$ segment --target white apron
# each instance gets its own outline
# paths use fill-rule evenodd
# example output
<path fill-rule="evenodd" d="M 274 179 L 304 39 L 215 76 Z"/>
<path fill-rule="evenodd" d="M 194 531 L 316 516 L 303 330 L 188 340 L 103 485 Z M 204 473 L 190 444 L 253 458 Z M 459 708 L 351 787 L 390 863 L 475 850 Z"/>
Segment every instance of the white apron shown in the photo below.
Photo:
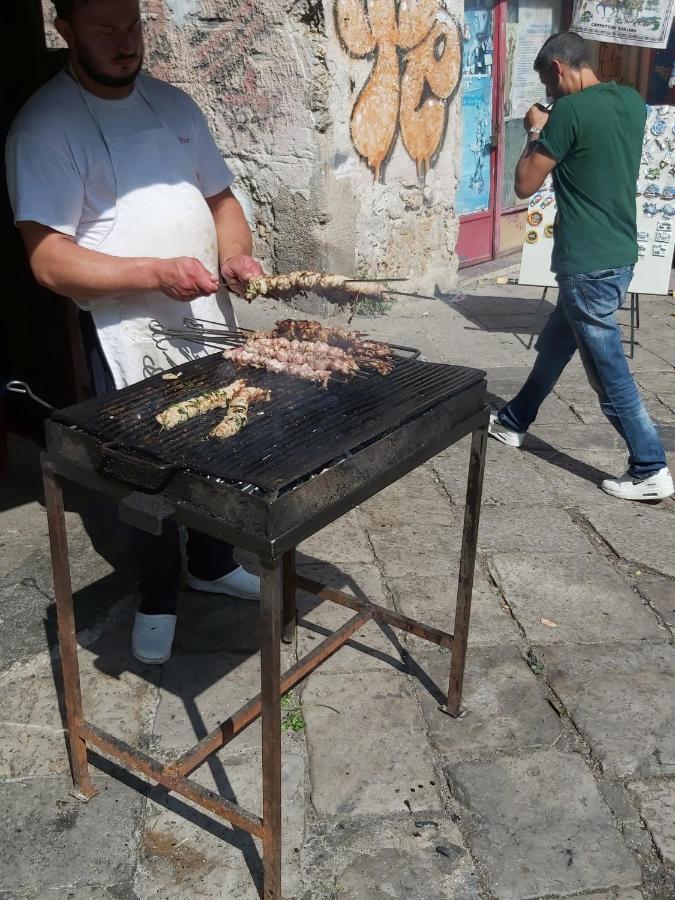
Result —
<path fill-rule="evenodd" d="M 158 122 L 140 133 L 118 137 L 105 134 L 82 89 L 81 96 L 96 124 L 108 150 L 116 182 L 117 200 L 114 223 L 110 232 L 95 249 L 99 252 L 122 257 L 195 257 L 214 275 L 219 276 L 217 235 L 213 216 L 199 188 L 197 174 L 188 153 L 172 130 L 164 124 L 137 81 L 136 86 Z M 236 321 L 227 289 L 222 285 L 217 294 L 186 302 L 176 301 L 159 292 L 88 300 L 101 345 L 118 389 L 191 359 L 211 352 L 197 344 L 171 339 L 164 339 L 159 349 L 148 326 L 154 320 L 171 329 L 184 327 L 184 318 L 191 316 L 235 328 Z"/>

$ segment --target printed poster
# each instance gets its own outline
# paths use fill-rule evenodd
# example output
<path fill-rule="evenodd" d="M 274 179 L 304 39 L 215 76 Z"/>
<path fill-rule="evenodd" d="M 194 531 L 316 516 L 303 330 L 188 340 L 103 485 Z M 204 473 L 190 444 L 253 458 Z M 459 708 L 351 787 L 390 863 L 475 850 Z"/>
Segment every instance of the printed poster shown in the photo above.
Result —
<path fill-rule="evenodd" d="M 464 215 L 488 209 L 490 201 L 490 142 L 492 122 L 492 78 L 488 75 L 465 75 L 462 84 L 462 125 L 463 131 L 461 165 L 456 197 L 456 211 L 458 215 Z"/>
<path fill-rule="evenodd" d="M 513 58 L 510 90 L 507 96 L 510 104 L 509 116 L 522 118 L 535 102 L 546 103 L 546 92 L 538 74 L 533 67 L 534 62 L 545 41 L 557 29 L 553 26 L 559 19 L 557 5 L 542 6 L 531 1 L 526 4 L 520 3 L 514 54 Z"/>
<path fill-rule="evenodd" d="M 640 169 L 636 188 L 638 259 L 632 281 L 628 289 L 629 293 L 664 295 L 668 294 L 675 239 L 675 106 L 651 106 L 648 110 Z M 547 183 L 531 199 L 529 204 L 519 280 L 521 284 L 549 287 L 556 286 L 555 276 L 550 270 L 556 206 L 551 180 L 547 178 Z"/>
<path fill-rule="evenodd" d="M 598 0 L 575 0 L 573 18 L 571 29 L 586 38 L 604 42 L 660 49 L 667 46 L 671 25 L 675 11 L 675 0 Z"/>

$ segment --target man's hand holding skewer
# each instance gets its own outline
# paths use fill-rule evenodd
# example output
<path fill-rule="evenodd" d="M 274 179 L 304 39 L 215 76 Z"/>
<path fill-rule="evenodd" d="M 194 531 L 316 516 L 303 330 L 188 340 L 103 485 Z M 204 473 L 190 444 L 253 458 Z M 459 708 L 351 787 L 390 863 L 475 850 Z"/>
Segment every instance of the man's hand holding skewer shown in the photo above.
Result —
<path fill-rule="evenodd" d="M 533 129 L 538 133 L 543 129 L 547 122 L 549 117 L 549 111 L 542 104 L 536 103 L 529 109 L 524 118 L 524 126 L 529 135 Z"/>
<path fill-rule="evenodd" d="M 224 262 L 221 267 L 221 275 L 228 289 L 243 297 L 248 282 L 252 279 L 260 277 L 264 274 L 261 264 L 249 255 L 242 254 L 231 257 Z"/>

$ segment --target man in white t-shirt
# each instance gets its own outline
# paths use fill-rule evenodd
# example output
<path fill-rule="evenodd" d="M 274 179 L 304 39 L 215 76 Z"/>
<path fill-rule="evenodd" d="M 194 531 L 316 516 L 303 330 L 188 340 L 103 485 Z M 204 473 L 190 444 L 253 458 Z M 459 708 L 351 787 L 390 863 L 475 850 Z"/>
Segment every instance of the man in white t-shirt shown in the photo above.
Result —
<path fill-rule="evenodd" d="M 39 283 L 77 302 L 93 389 L 97 394 L 125 386 L 207 351 L 197 346 L 188 351 L 179 341 L 157 347 L 148 324 L 157 319 L 168 328 L 182 327 L 185 315 L 234 326 L 235 318 L 227 288 L 241 294 L 245 282 L 263 271 L 252 257 L 251 231 L 231 188 L 233 177 L 213 140 L 201 111 L 183 91 L 142 73 L 144 47 L 138 0 L 54 0 L 57 15 L 55 26 L 70 48 L 69 65 L 30 99 L 13 123 L 6 147 L 8 188 L 16 223 L 25 242 L 32 270 Z M 173 526 L 157 539 L 138 531 L 131 542 L 139 563 L 141 603 L 131 640 L 134 656 L 146 663 L 164 663 L 170 656 L 176 621 L 175 607 L 180 569 L 178 530 Z M 187 547 L 188 585 L 199 590 L 253 599 L 259 595 L 259 579 L 237 566 L 230 547 L 198 533 L 189 533 Z"/>

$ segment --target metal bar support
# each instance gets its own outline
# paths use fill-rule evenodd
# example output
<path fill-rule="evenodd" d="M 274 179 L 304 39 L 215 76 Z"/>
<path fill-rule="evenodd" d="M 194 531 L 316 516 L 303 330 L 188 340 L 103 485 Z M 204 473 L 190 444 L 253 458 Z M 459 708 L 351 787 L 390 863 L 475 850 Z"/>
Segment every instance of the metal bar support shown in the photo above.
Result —
<path fill-rule="evenodd" d="M 280 568 L 277 564 L 274 568 L 262 567 L 260 631 L 262 730 L 263 868 L 263 900 L 281 900 L 281 699 L 280 646 L 282 629 Z"/>
<path fill-rule="evenodd" d="M 57 629 L 65 698 L 67 731 L 71 771 L 75 788 L 81 799 L 88 800 L 97 793 L 89 774 L 86 745 L 83 735 L 83 714 L 70 567 L 62 485 L 48 459 L 43 454 L 42 461 L 43 478 L 50 542 L 57 616 Z"/>
<path fill-rule="evenodd" d="M 259 718 L 262 712 L 262 703 L 260 693 L 209 733 L 196 745 L 166 767 L 167 771 L 176 772 L 182 775 L 187 775 L 194 771 L 211 755 L 226 745 L 247 727 Z M 370 614 L 363 612 L 352 618 L 288 670 L 281 678 L 281 696 L 285 694 L 302 681 L 349 640 L 353 634 L 371 620 Z"/>
<path fill-rule="evenodd" d="M 473 432 L 471 446 L 461 556 L 454 629 L 454 639 L 448 692 L 447 713 L 455 717 L 460 715 L 466 654 L 468 638 L 476 554 L 488 431 L 487 424 Z"/>
<path fill-rule="evenodd" d="M 293 549 L 288 551 L 283 555 L 282 568 L 283 621 L 283 632 L 282 639 L 285 644 L 292 644 L 295 638 L 297 618 L 295 578 L 295 569 L 296 553 Z"/>
<path fill-rule="evenodd" d="M 327 587 L 303 576 L 296 576 L 295 581 L 296 585 L 302 589 L 325 600 L 359 611 L 367 612 L 372 619 L 392 626 L 449 649 L 453 649 L 455 640 L 453 635 L 432 627 L 367 600 L 360 599 Z"/>

